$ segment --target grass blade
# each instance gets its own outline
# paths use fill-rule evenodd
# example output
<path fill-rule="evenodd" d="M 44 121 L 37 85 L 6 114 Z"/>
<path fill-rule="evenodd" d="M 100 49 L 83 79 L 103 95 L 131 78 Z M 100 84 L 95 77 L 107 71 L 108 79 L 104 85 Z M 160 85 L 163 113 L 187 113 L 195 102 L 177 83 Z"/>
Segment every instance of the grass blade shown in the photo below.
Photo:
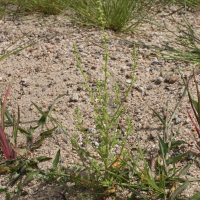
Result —
<path fill-rule="evenodd" d="M 59 149 L 53 162 L 53 169 L 57 169 L 57 166 L 59 161 L 60 153 L 60 149 Z"/>
<path fill-rule="evenodd" d="M 57 129 L 57 127 L 56 127 L 52 129 L 44 132 L 40 134 L 40 136 L 44 135 L 48 135 L 52 134 L 53 131 Z"/>
<path fill-rule="evenodd" d="M 197 193 L 190 198 L 190 200 L 199 200 L 200 198 L 200 192 Z"/>
<path fill-rule="evenodd" d="M 23 185 L 24 185 L 31 180 L 40 173 L 40 170 L 38 170 L 33 172 L 32 172 L 28 174 L 23 183 Z"/>
<path fill-rule="evenodd" d="M 181 154 L 172 158 L 171 159 L 166 161 L 167 163 L 167 165 L 174 163 L 179 160 L 183 157 L 187 155 L 189 153 L 183 153 L 185 154 Z"/>
<path fill-rule="evenodd" d="M 177 195 L 183 191 L 189 184 L 189 183 L 187 180 L 186 182 L 175 190 L 171 197 L 171 200 L 175 200 Z"/>
<path fill-rule="evenodd" d="M 155 110 L 151 109 L 154 113 L 159 119 L 162 123 L 164 127 L 166 127 L 166 123 L 165 122 Z"/>

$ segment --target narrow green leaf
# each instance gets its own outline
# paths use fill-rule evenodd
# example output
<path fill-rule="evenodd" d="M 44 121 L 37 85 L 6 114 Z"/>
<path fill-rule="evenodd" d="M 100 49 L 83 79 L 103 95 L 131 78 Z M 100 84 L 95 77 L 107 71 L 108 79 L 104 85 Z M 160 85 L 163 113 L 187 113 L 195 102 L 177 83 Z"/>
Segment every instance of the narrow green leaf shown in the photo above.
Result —
<path fill-rule="evenodd" d="M 179 160 L 183 157 L 187 155 L 189 153 L 183 153 L 185 154 L 181 154 L 172 158 L 169 160 L 167 160 L 167 165 L 174 163 Z"/>
<path fill-rule="evenodd" d="M 52 129 L 44 132 L 40 134 L 41 136 L 44 135 L 48 135 L 52 134 L 53 131 L 57 129 L 57 127 L 56 127 Z"/>
<path fill-rule="evenodd" d="M 31 180 L 36 176 L 39 174 L 40 170 L 36 170 L 38 171 L 31 172 L 28 174 L 23 183 L 24 184 L 25 184 Z"/>
<path fill-rule="evenodd" d="M 42 116 L 46 118 L 47 116 L 47 114 L 40 109 L 37 105 L 32 102 L 32 103 L 37 109 Z"/>
<path fill-rule="evenodd" d="M 52 158 L 45 156 L 41 156 L 36 159 L 40 162 L 41 162 L 51 159 L 52 159 Z"/>
<path fill-rule="evenodd" d="M 175 200 L 177 195 L 183 191 L 189 184 L 189 183 L 187 180 L 186 182 L 175 190 L 171 197 L 171 200 Z"/>
<path fill-rule="evenodd" d="M 46 118 L 47 117 L 43 116 L 39 119 L 38 124 L 38 126 L 36 127 L 38 127 L 43 124 L 45 123 Z"/>
<path fill-rule="evenodd" d="M 157 134 L 159 138 L 159 140 L 166 154 L 168 151 L 168 149 L 161 137 L 160 138 L 159 134 Z"/>
<path fill-rule="evenodd" d="M 7 109 L 5 110 L 5 114 L 7 118 L 11 125 L 13 124 L 13 119 Z"/>
<path fill-rule="evenodd" d="M 172 141 L 171 143 L 171 147 L 179 146 L 180 145 L 186 142 L 181 140 L 179 141 Z"/>
<path fill-rule="evenodd" d="M 45 140 L 45 136 L 43 135 L 42 135 L 41 139 L 37 141 L 32 149 L 36 149 L 40 147 L 44 141 Z"/>
<path fill-rule="evenodd" d="M 9 200 L 11 195 L 9 194 L 11 193 L 7 193 L 6 196 L 6 200 Z"/>
<path fill-rule="evenodd" d="M 185 175 L 193 163 L 193 161 L 191 162 L 182 170 L 181 171 L 179 175 L 180 177 Z"/>
<path fill-rule="evenodd" d="M 60 149 L 59 149 L 53 162 L 53 169 L 56 169 L 59 161 L 60 153 Z"/>
<path fill-rule="evenodd" d="M 47 115 L 47 119 L 46 121 L 47 123 L 48 119 L 50 116 L 52 112 L 57 99 L 58 99 L 66 95 L 66 94 L 62 95 L 61 95 L 56 98 L 53 102 L 53 104 L 52 104 L 50 109 Z"/>
<path fill-rule="evenodd" d="M 0 193 L 3 193 L 7 191 L 7 188 L 0 188 Z"/>
<path fill-rule="evenodd" d="M 199 200 L 200 198 L 200 192 L 197 193 L 190 198 L 190 200 Z"/>
<path fill-rule="evenodd" d="M 162 123 L 164 127 L 166 127 L 166 123 L 165 122 L 156 111 L 152 109 L 152 110 Z"/>
<path fill-rule="evenodd" d="M 19 128 L 19 131 L 26 136 L 31 139 L 32 139 L 32 136 L 25 130 L 21 128 Z"/>

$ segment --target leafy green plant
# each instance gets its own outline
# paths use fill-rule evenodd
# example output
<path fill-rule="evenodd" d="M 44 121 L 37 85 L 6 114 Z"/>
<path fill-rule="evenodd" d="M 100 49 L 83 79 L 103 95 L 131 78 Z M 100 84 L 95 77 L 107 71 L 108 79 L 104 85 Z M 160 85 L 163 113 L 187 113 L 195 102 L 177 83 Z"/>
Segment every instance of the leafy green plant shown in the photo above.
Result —
<path fill-rule="evenodd" d="M 35 127 L 30 126 L 28 131 L 19 127 L 20 119 L 20 112 L 18 107 L 18 117 L 16 121 L 14 114 L 13 118 L 6 108 L 6 101 L 10 88 L 9 86 L 3 104 L 1 101 L 1 114 L 0 137 L 0 145 L 7 160 L 1 160 L 0 165 L 0 174 L 9 174 L 9 180 L 8 187 L 14 186 L 17 181 L 21 180 L 23 176 L 27 176 L 23 182 L 20 181 L 17 187 L 18 190 L 21 191 L 24 185 L 33 178 L 41 172 L 38 168 L 38 163 L 51 159 L 50 157 L 45 156 L 41 156 L 37 158 L 29 159 L 29 154 L 41 146 L 45 139 L 45 136 L 51 135 L 55 131 L 57 127 L 52 129 L 41 132 L 39 138 L 35 140 L 34 137 L 34 131 L 41 126 L 45 125 L 47 123 L 52 111 L 55 101 L 51 107 L 47 115 L 41 117 Z M 25 135 L 28 139 L 28 144 L 19 148 L 17 145 L 17 141 L 18 131 Z M 5 133 L 5 129 L 7 125 L 13 126 L 14 145 L 8 140 Z M 9 197 L 13 193 L 6 193 Z M 1 192 L 7 192 L 7 189 L 6 189 Z M 5 119 L 6 116 L 7 122 Z"/>
<path fill-rule="evenodd" d="M 185 86 L 187 89 L 188 94 L 190 103 L 191 103 L 191 107 L 194 113 L 196 120 L 198 124 L 198 126 L 197 126 L 191 115 L 188 110 L 187 108 L 187 111 L 188 115 L 192 122 L 192 123 L 194 126 L 198 136 L 200 139 L 200 129 L 198 127 L 199 125 L 200 127 L 200 95 L 198 86 L 195 74 L 196 73 L 199 71 L 195 71 L 193 68 L 193 72 L 192 79 L 194 76 L 195 86 L 196 86 L 197 98 L 198 100 L 197 101 L 193 98 L 189 89 L 189 83 L 187 79 L 189 78 L 186 75 L 186 81 L 183 77 L 182 74 L 181 74 L 183 82 L 184 82 Z M 200 145 L 195 136 L 196 135 L 193 135 L 196 142 L 196 146 L 199 151 L 200 151 Z"/>
<path fill-rule="evenodd" d="M 16 12 L 20 12 L 20 10 L 23 14 L 26 13 L 31 13 L 29 12 L 37 13 L 41 13 L 47 15 L 57 15 L 61 13 L 67 7 L 66 0 L 17 0 L 15 1 L 1 0 L 4 5 L 9 4 L 7 3 L 17 6 L 17 8 Z"/>
<path fill-rule="evenodd" d="M 15 159 L 17 155 L 17 152 L 12 149 L 12 145 L 13 146 L 8 140 L 5 133 L 5 126 L 4 122 L 6 106 L 6 101 L 9 93 L 10 87 L 10 85 L 5 96 L 4 102 L 2 103 L 1 110 L 1 117 L 0 134 L 0 145 L 3 152 L 7 160 L 11 159 Z M 14 145 L 16 149 L 17 141 L 17 135 L 16 130 L 19 124 L 19 119 L 17 125 L 14 125 L 13 130 L 14 128 Z"/>
<path fill-rule="evenodd" d="M 126 111 L 126 107 L 124 103 L 129 94 L 130 90 L 134 83 L 134 73 L 136 65 L 136 53 L 135 48 L 133 55 L 134 59 L 133 72 L 130 85 L 124 85 L 127 89 L 125 95 L 121 96 L 119 86 L 115 84 L 114 92 L 115 96 L 114 102 L 116 105 L 116 110 L 112 113 L 109 112 L 109 104 L 111 96 L 110 97 L 110 92 L 107 87 L 108 85 L 108 80 L 111 75 L 108 72 L 108 67 L 107 65 L 109 53 L 107 49 L 106 43 L 108 39 L 103 27 L 103 37 L 105 42 L 103 46 L 105 49 L 105 65 L 101 68 L 104 72 L 104 79 L 101 83 L 98 79 L 96 85 L 96 91 L 91 90 L 88 84 L 88 78 L 83 71 L 75 45 L 74 46 L 75 59 L 85 81 L 84 87 L 85 87 L 89 94 L 94 108 L 94 123 L 96 127 L 96 131 L 92 130 L 85 130 L 83 126 L 84 122 L 79 108 L 76 108 L 74 117 L 77 121 L 76 126 L 78 130 L 85 136 L 85 146 L 81 145 L 77 134 L 69 136 L 73 147 L 76 151 L 80 158 L 80 163 L 74 163 L 75 167 L 71 169 L 71 173 L 66 174 L 61 172 L 57 167 L 58 159 L 55 159 L 53 166 L 54 170 L 44 175 L 49 179 L 54 179 L 56 176 L 63 177 L 62 181 L 64 180 L 73 182 L 77 185 L 81 185 L 85 187 L 94 188 L 104 196 L 115 193 L 117 185 L 121 185 L 122 181 L 129 181 L 124 177 L 127 173 L 125 169 L 130 149 L 127 145 L 128 136 L 132 134 L 134 126 L 129 118 L 126 119 L 126 122 L 123 127 L 119 128 L 119 120 Z M 98 147 L 90 140 L 90 136 L 94 136 L 98 141 Z M 112 151 L 116 146 L 117 144 L 119 149 L 119 155 Z M 119 140 L 122 130 L 125 138 L 121 141 Z M 101 18 L 101 24 L 104 24 L 103 18 Z M 88 175 L 82 175 L 84 171 Z M 58 153 L 57 158 L 60 157 Z"/>
<path fill-rule="evenodd" d="M 104 0 L 106 1 L 100 0 L 102 6 L 101 11 L 102 9 L 102 15 L 104 23 L 105 21 L 104 27 L 116 31 L 128 31 L 131 29 L 136 28 L 143 19 L 145 17 L 149 14 L 149 11 L 155 0 L 147 0 L 143 1 L 137 0 Z M 77 22 L 82 24 L 96 26 L 102 26 L 101 17 L 99 10 L 99 1 L 89 0 L 68 0 L 69 8 L 67 8 L 74 12 L 74 15 L 67 15 L 73 19 Z"/>
<path fill-rule="evenodd" d="M 121 130 L 118 129 L 119 123 L 119 119 L 126 111 L 126 107 L 122 106 L 124 102 L 127 97 L 134 82 L 134 73 L 136 65 L 135 54 L 136 54 L 134 49 L 134 58 L 133 73 L 131 76 L 132 81 L 130 85 L 124 85 L 128 88 L 123 98 L 120 99 L 120 91 L 119 87 L 116 83 L 114 92 L 116 97 L 114 101 L 116 105 L 116 109 L 114 113 L 110 113 L 108 108 L 110 99 L 110 93 L 107 87 L 108 79 L 110 75 L 108 73 L 108 68 L 107 64 L 109 52 L 107 51 L 106 42 L 108 38 L 104 31 L 103 27 L 103 35 L 105 43 L 104 45 L 105 51 L 105 66 L 101 69 L 104 71 L 105 77 L 101 83 L 98 79 L 96 85 L 96 91 L 93 92 L 90 88 L 88 84 L 88 78 L 84 73 L 76 50 L 76 46 L 74 44 L 74 50 L 76 57 L 77 65 L 79 69 L 80 69 L 85 81 L 85 87 L 89 93 L 94 109 L 95 116 L 94 119 L 94 123 L 96 127 L 96 133 L 93 131 L 86 131 L 83 127 L 84 121 L 81 114 L 79 108 L 75 109 L 76 113 L 75 117 L 77 120 L 76 126 L 79 131 L 83 133 L 85 137 L 86 148 L 82 147 L 76 134 L 71 138 L 71 142 L 74 149 L 76 150 L 80 157 L 82 164 L 77 163 L 75 164 L 79 166 L 83 166 L 86 171 L 90 174 L 87 178 L 83 178 L 80 174 L 74 174 L 71 178 L 76 184 L 80 184 L 86 187 L 93 187 L 102 191 L 108 195 L 115 192 L 115 185 L 120 185 L 122 181 L 127 180 L 123 178 L 124 172 L 126 165 L 130 149 L 125 147 L 127 144 L 127 139 L 129 135 L 133 133 L 133 126 L 129 118 L 126 119 L 126 124 L 124 127 L 125 139 L 122 141 L 118 140 L 121 134 Z M 91 136 L 97 137 L 99 142 L 98 148 L 89 138 Z M 120 152 L 118 156 L 112 151 L 117 144 L 120 149 Z M 92 152 L 96 152 L 95 156 Z M 89 146 L 91 149 L 90 151 Z"/>
<path fill-rule="evenodd" d="M 171 157 L 169 156 L 172 149 L 184 143 L 184 141 L 175 141 L 175 137 L 179 132 L 179 127 L 176 133 L 174 133 L 173 128 L 173 119 L 177 110 L 187 91 L 187 86 L 183 93 L 182 97 L 179 102 L 176 106 L 174 111 L 169 119 L 168 118 L 169 107 L 167 101 L 167 110 L 166 115 L 162 118 L 154 109 L 153 112 L 158 118 L 161 122 L 163 126 L 163 137 L 162 139 L 158 133 L 159 143 L 159 149 L 158 153 L 154 153 L 151 157 L 150 165 L 146 160 L 144 151 L 142 151 L 140 145 L 136 146 L 136 149 L 139 153 L 136 159 L 132 156 L 130 158 L 133 164 L 129 166 L 132 171 L 132 176 L 135 184 L 126 186 L 133 192 L 132 198 L 138 197 L 146 199 L 155 199 L 160 198 L 165 199 L 169 199 L 173 200 L 177 198 L 177 195 L 181 193 L 189 184 L 189 182 L 196 181 L 200 181 L 200 179 L 186 179 L 180 178 L 185 175 L 191 166 L 193 161 L 189 162 L 189 164 L 182 168 L 178 167 L 177 163 L 185 156 L 189 153 L 188 152 Z M 143 168 L 139 167 L 138 163 L 141 156 L 143 163 Z M 154 172 L 152 171 L 153 161 L 157 158 Z M 140 193 L 140 191 L 146 191 L 146 195 Z M 196 199 L 197 193 L 190 199 Z M 188 85 L 192 78 L 188 79 Z M 182 183 L 179 187 L 175 185 Z M 169 125 L 171 125 L 171 129 L 169 129 Z"/>

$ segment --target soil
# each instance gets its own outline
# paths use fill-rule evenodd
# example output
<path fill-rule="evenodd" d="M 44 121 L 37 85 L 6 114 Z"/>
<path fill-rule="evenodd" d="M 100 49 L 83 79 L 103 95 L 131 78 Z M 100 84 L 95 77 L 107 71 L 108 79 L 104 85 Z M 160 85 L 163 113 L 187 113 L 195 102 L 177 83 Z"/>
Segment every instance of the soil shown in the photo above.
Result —
<path fill-rule="evenodd" d="M 64 94 L 66 95 L 56 101 L 55 107 L 52 117 L 58 118 L 62 123 L 70 136 L 77 132 L 81 143 L 84 137 L 76 129 L 74 116 L 76 107 L 79 106 L 84 119 L 84 125 L 88 128 L 94 128 L 93 113 L 93 107 L 88 93 L 81 85 L 84 81 L 83 77 L 76 64 L 73 45 L 76 45 L 85 73 L 90 76 L 88 84 L 91 88 L 95 88 L 96 79 L 104 80 L 104 73 L 100 70 L 104 64 L 103 58 L 104 54 L 102 31 L 97 28 L 90 28 L 73 23 L 63 16 L 57 16 L 39 17 L 34 15 L 20 18 L 14 21 L 9 15 L 0 21 L 0 52 L 6 48 L 26 33 L 29 33 L 13 46 L 17 46 L 25 42 L 36 41 L 35 45 L 8 57 L 0 62 L 1 99 L 3 100 L 9 84 L 11 87 L 7 104 L 8 111 L 16 113 L 19 105 L 21 117 L 21 128 L 28 129 L 30 125 L 34 126 L 41 116 L 32 102 L 39 106 L 43 111 L 47 111 L 57 96 Z M 134 132 L 129 138 L 129 145 L 136 143 L 136 139 L 140 142 L 141 148 L 156 153 L 158 149 L 158 134 L 162 137 L 162 124 L 152 112 L 151 107 L 163 116 L 166 110 L 166 102 L 169 102 L 169 113 L 172 113 L 184 90 L 184 85 L 180 75 L 174 74 L 166 78 L 168 74 L 175 72 L 177 68 L 183 69 L 193 64 L 176 61 L 166 61 L 149 55 L 152 51 L 142 46 L 137 46 L 137 67 L 135 73 L 136 81 L 125 103 L 128 107 L 126 115 L 121 118 L 122 124 L 127 115 L 131 118 L 135 126 Z M 112 89 L 116 81 L 119 85 L 123 95 L 125 89 L 124 83 L 129 84 L 133 61 L 133 45 L 120 38 L 118 34 L 110 30 L 105 30 L 109 38 L 107 46 L 110 53 L 108 64 L 110 76 L 108 87 Z M 193 156 L 197 155 L 197 162 L 193 164 L 185 178 L 200 178 L 199 167 L 199 153 L 196 148 L 192 132 L 197 135 L 187 115 L 186 108 L 192 113 L 187 96 L 185 96 L 174 119 L 174 132 L 180 127 L 180 132 L 175 140 L 183 140 L 187 142 L 179 147 L 181 148 L 173 149 L 172 156 L 187 152 L 192 152 L 178 164 L 184 166 Z M 46 139 L 42 146 L 29 156 L 36 157 L 44 155 L 54 158 L 59 148 L 61 152 L 60 164 L 66 167 L 71 163 L 79 161 L 79 157 L 72 147 L 68 136 L 59 129 Z M 166 33 L 164 29 L 145 23 L 140 25 L 137 31 L 119 35 L 133 42 L 161 47 L 165 41 L 172 41 L 172 37 L 165 37 Z M 41 180 L 33 180 L 24 188 L 24 192 L 20 199 L 62 199 L 55 192 L 63 192 L 66 188 L 55 184 L 42 182 Z M 159 23 L 164 23 L 171 29 L 175 28 L 174 24 L 168 19 L 170 13 L 178 8 L 174 6 L 166 6 L 163 12 L 154 17 Z M 199 34 L 200 17 L 197 11 L 185 11 L 185 15 Z M 189 185 L 182 195 L 187 199 L 200 189 L 199 181 Z M 77 196 L 85 189 L 69 185 L 70 191 L 65 195 L 67 199 L 81 199 Z M 52 168 L 52 160 L 39 164 L 41 169 L 47 170 Z M 117 193 L 116 199 L 126 199 L 131 194 L 127 191 Z M 26 137 L 19 133 L 18 138 L 19 145 L 26 145 Z M 7 178 L 3 174 L 0 179 L 0 188 L 6 187 Z M 8 137 L 12 142 L 12 128 L 6 127 Z M 179 13 L 174 13 L 175 20 L 183 21 Z M 191 74 L 191 69 L 183 71 L 184 76 Z M 40 135 L 41 129 L 35 133 L 35 139 Z M 195 87 L 192 83 L 191 91 L 195 94 Z M 4 194 L 0 194 L 0 199 L 5 199 Z M 48 128 L 53 128 L 53 124 L 49 123 Z M 111 103 L 110 112 L 114 109 Z M 96 138 L 91 138 L 94 143 Z M 0 158 L 3 159 L 3 153 Z"/>

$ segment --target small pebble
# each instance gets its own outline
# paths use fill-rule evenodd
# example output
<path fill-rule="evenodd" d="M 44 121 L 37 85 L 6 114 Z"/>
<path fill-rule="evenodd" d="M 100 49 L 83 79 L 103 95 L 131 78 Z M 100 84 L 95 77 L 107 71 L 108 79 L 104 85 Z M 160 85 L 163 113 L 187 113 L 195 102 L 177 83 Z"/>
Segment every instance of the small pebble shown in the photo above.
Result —
<path fill-rule="evenodd" d="M 127 81 L 126 79 L 126 83 L 131 84 L 132 80 L 128 79 Z"/>
<path fill-rule="evenodd" d="M 145 92 L 144 91 L 144 88 L 142 87 L 138 87 L 137 90 L 141 93 Z"/>
<path fill-rule="evenodd" d="M 188 155 L 188 160 L 192 160 L 194 156 L 193 153 L 190 152 Z"/>
<path fill-rule="evenodd" d="M 158 77 L 155 82 L 156 85 L 157 83 L 157 85 L 162 83 L 163 82 L 163 78 L 162 77 Z"/>
<path fill-rule="evenodd" d="M 178 79 L 180 77 L 176 76 L 171 76 L 169 80 L 169 84 L 171 84 L 175 83 Z"/>
<path fill-rule="evenodd" d="M 78 95 L 79 94 L 74 94 L 74 95 L 70 97 L 69 102 L 78 102 L 78 98 L 79 100 Z"/>
<path fill-rule="evenodd" d="M 125 65 L 129 66 L 132 66 L 132 63 L 128 63 Z"/>
<path fill-rule="evenodd" d="M 147 89 L 148 90 L 149 90 L 153 89 L 153 85 L 152 84 L 148 86 Z"/>
<path fill-rule="evenodd" d="M 60 128 L 56 129 L 56 133 L 55 131 L 56 134 L 61 134 L 62 133 L 62 129 Z"/>

